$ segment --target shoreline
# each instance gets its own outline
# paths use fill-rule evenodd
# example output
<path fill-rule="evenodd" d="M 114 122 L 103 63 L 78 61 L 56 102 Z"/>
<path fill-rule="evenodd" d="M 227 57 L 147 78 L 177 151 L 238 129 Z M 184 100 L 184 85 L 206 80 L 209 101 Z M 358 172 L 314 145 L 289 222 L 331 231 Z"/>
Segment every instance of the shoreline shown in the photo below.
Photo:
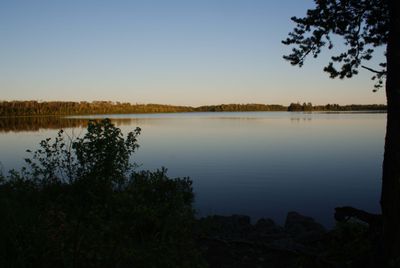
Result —
<path fill-rule="evenodd" d="M 283 226 L 277 224 L 269 218 L 262 218 L 252 225 L 250 216 L 242 215 L 221 216 L 217 215 L 210 216 L 196 220 L 195 237 L 197 245 L 210 268 L 233 267 L 338 267 L 345 263 L 357 264 L 362 266 L 368 259 L 368 254 L 375 254 L 375 240 L 380 234 L 372 231 L 374 227 L 357 219 L 356 221 L 337 219 L 336 224 L 333 228 L 327 229 L 312 218 L 293 211 L 288 212 Z M 336 209 L 335 218 L 338 211 Z"/>
<path fill-rule="evenodd" d="M 100 114 L 144 114 L 167 113 L 181 113 L 204 112 L 270 112 L 274 111 L 283 112 L 287 111 L 292 112 L 321 112 L 326 111 L 330 112 L 355 111 L 383 111 L 387 109 L 387 106 L 383 104 L 359 104 L 341 105 L 337 104 L 315 105 L 311 103 L 291 103 L 287 106 L 278 104 L 262 104 L 258 103 L 205 105 L 196 107 L 159 104 L 136 104 L 106 101 L 84 102 L 67 102 L 59 101 L 49 102 L 27 101 L 0 101 L 0 117 L 9 116 L 47 116 L 51 115 L 62 116 L 87 115 Z"/>
<path fill-rule="evenodd" d="M 153 115 L 162 114 L 184 114 L 207 113 L 216 113 L 214 114 L 223 113 L 282 113 L 286 112 L 290 113 L 313 114 L 376 114 L 388 113 L 386 110 L 345 110 L 341 111 L 329 110 L 315 110 L 313 111 L 194 111 L 172 112 L 153 112 L 131 113 L 109 113 L 101 114 L 103 113 L 83 114 L 74 114 L 36 115 L 4 115 L 0 116 L 0 118 L 54 118 L 77 119 L 87 119 L 82 117 L 91 116 L 103 116 L 97 118 L 103 118 L 109 115 L 145 115 L 149 114 Z"/>

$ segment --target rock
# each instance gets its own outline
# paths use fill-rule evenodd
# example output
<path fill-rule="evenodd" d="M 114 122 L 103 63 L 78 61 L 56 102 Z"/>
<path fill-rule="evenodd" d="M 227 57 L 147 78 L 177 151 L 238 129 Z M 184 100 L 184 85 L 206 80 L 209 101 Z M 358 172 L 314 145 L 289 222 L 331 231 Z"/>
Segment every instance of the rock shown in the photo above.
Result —
<path fill-rule="evenodd" d="M 262 218 L 258 220 L 255 225 L 255 228 L 259 230 L 269 229 L 276 226 L 275 222 L 271 219 L 267 218 L 268 219 Z"/>
<path fill-rule="evenodd" d="M 253 227 L 250 222 L 250 216 L 240 215 L 225 216 L 215 215 L 204 218 L 199 221 L 201 224 L 201 228 L 206 235 L 211 237 L 231 240 L 234 239 L 242 239 L 246 237 L 252 229 Z"/>
<path fill-rule="evenodd" d="M 262 218 L 258 220 L 254 226 L 255 231 L 259 233 L 260 234 L 274 234 L 283 232 L 285 230 L 280 226 L 276 225 L 274 221 L 273 220 L 268 218 L 269 219 L 267 219 Z"/>
<path fill-rule="evenodd" d="M 299 256 L 319 256 L 324 249 L 323 244 L 325 232 L 325 228 L 310 217 L 303 216 L 295 212 L 289 212 L 284 227 L 275 224 L 273 220 L 266 218 L 259 219 L 254 225 L 251 224 L 250 217 L 242 215 L 222 216 L 215 215 L 204 218 L 198 220 L 198 225 L 199 231 L 197 241 L 198 245 L 210 268 L 253 267 L 274 267 L 278 268 L 299 267 Z"/>
<path fill-rule="evenodd" d="M 237 231 L 249 228 L 251 227 L 250 218 L 249 216 L 243 215 L 222 216 L 215 215 L 214 217 L 213 215 L 213 221 L 233 231 Z"/>
<path fill-rule="evenodd" d="M 296 212 L 289 212 L 286 219 L 285 226 L 285 231 L 293 237 L 296 241 L 304 243 L 313 242 L 321 239 L 326 232 L 325 228 L 321 224 L 317 223 L 314 219 L 310 217 L 304 216 Z"/>
<path fill-rule="evenodd" d="M 286 251 L 299 252 L 297 251 L 304 252 L 306 248 L 304 245 L 303 245 L 294 241 L 292 238 L 281 238 L 283 239 L 278 239 L 273 241 L 270 243 L 268 244 L 277 249 L 278 249 Z"/>
<path fill-rule="evenodd" d="M 280 226 L 276 225 L 274 221 L 270 219 L 266 219 L 262 218 L 257 221 L 248 237 L 249 240 L 257 242 L 263 242 L 268 243 L 279 239 L 283 239 L 288 237 L 288 236 L 284 229 Z"/>

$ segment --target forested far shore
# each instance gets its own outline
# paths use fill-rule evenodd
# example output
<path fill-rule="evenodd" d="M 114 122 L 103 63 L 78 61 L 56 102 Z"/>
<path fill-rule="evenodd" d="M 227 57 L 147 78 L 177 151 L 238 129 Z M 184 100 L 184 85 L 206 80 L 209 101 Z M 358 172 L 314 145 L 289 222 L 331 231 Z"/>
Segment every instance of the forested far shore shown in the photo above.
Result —
<path fill-rule="evenodd" d="M 301 104 L 299 103 L 292 103 L 288 106 L 273 104 L 231 104 L 211 105 L 195 107 L 189 106 L 164 105 L 160 104 L 136 104 L 106 101 L 80 102 L 54 101 L 45 102 L 33 101 L 0 101 L 0 116 L 4 117 L 11 116 L 28 116 L 67 115 L 113 114 L 144 113 L 170 113 L 193 112 L 233 112 L 256 111 L 386 111 L 386 105 L 378 104 L 358 105 L 360 104 L 344 105 L 335 104 L 319 105 L 313 106 L 310 102 Z"/>

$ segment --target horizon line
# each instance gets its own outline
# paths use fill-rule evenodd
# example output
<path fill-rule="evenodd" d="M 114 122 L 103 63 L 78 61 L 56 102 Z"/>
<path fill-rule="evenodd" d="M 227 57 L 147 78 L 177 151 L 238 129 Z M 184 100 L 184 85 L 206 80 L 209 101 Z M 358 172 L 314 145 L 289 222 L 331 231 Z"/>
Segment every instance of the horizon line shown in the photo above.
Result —
<path fill-rule="evenodd" d="M 92 101 L 84 100 L 78 100 L 80 101 L 74 100 L 0 100 L 0 102 L 33 102 L 44 103 L 59 102 L 64 103 L 68 102 L 77 103 L 85 103 L 83 102 L 92 103 L 101 102 L 106 103 L 110 103 L 114 105 L 119 103 L 120 104 L 128 103 L 131 105 L 154 105 L 169 106 L 184 107 L 193 108 L 197 108 L 205 106 L 210 106 L 233 105 L 277 105 L 287 107 L 291 104 L 307 104 L 311 103 L 313 107 L 314 106 L 338 105 L 340 106 L 357 105 L 387 105 L 387 103 L 366 103 L 362 104 L 358 103 L 353 103 L 343 104 L 335 103 L 315 104 L 309 101 L 292 101 L 288 104 L 270 103 L 255 103 L 257 102 L 237 103 L 233 102 L 227 103 L 210 104 L 196 105 L 172 104 L 159 103 L 149 102 L 136 102 L 122 101 L 100 100 L 90 100 Z"/>

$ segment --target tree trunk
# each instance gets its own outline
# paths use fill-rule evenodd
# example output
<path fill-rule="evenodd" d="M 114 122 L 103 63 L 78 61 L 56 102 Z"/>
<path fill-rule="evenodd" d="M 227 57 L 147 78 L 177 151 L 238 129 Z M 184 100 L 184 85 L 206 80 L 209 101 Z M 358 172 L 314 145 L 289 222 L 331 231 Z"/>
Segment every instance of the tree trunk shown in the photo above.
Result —
<path fill-rule="evenodd" d="M 387 46 L 387 73 L 386 88 L 387 104 L 388 108 L 387 113 L 387 125 L 385 143 L 385 149 L 383 167 L 381 204 L 383 219 L 384 248 L 387 260 L 391 262 L 395 262 L 394 267 L 400 267 L 400 15 L 399 0 L 389 0 L 390 20 L 389 36 Z"/>

